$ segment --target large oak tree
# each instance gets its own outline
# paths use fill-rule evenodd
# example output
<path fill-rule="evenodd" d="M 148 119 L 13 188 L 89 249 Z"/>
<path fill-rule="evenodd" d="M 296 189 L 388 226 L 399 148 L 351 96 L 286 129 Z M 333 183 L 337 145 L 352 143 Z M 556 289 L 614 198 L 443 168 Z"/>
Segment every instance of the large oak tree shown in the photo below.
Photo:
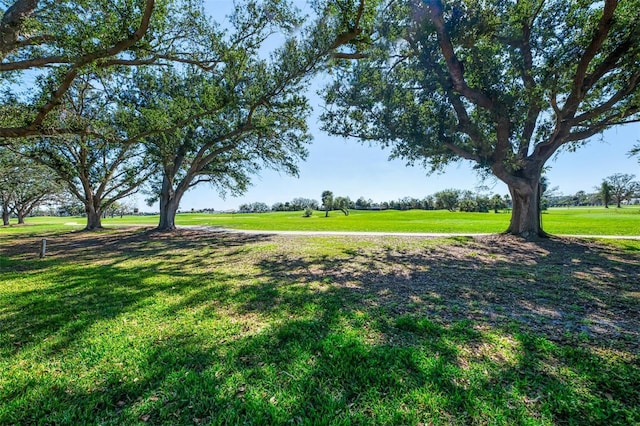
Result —
<path fill-rule="evenodd" d="M 21 155 L 28 157 L 46 166 L 54 172 L 70 194 L 83 204 L 87 219 L 86 230 L 94 230 L 102 227 L 101 218 L 110 206 L 137 191 L 157 168 L 150 163 L 143 145 L 137 141 L 123 139 L 119 137 L 127 131 L 128 122 L 123 116 L 116 101 L 121 94 L 118 88 L 123 81 L 110 76 L 102 77 L 94 75 L 84 77 L 75 81 L 62 98 L 60 108 L 62 112 L 59 121 L 61 126 L 88 130 L 80 134 L 61 134 L 28 139 L 21 144 L 17 151 Z"/>
<path fill-rule="evenodd" d="M 140 70 L 127 88 L 130 123 L 137 123 L 137 132 L 130 133 L 129 139 L 141 140 L 162 172 L 153 180 L 155 192 L 151 200 L 159 200 L 160 216 L 158 230 L 175 229 L 175 216 L 184 193 L 198 184 L 208 183 L 223 193 L 239 194 L 245 191 L 252 177 L 263 168 L 270 168 L 294 175 L 298 173 L 298 162 L 306 157 L 306 144 L 310 141 L 306 121 L 310 111 L 307 100 L 303 95 L 310 78 L 334 58 L 350 58 L 358 56 L 357 46 L 362 42 L 360 25 L 367 22 L 369 13 L 363 0 L 315 2 L 317 19 L 306 21 L 295 8 L 280 0 L 250 1 L 237 5 L 226 25 L 201 26 L 203 43 L 210 47 L 211 59 L 206 65 L 199 61 L 172 67 Z"/>
<path fill-rule="evenodd" d="M 298 172 L 297 163 L 306 156 L 306 144 L 309 140 L 306 130 L 307 102 L 299 96 L 300 86 L 287 83 L 283 87 L 278 84 L 270 90 L 271 74 L 258 66 L 253 73 L 243 72 L 230 79 L 205 80 L 202 75 L 188 73 L 184 74 L 165 71 L 162 78 L 155 76 L 146 79 L 138 93 L 136 109 L 141 126 L 159 127 L 158 121 L 188 121 L 187 125 L 182 124 L 173 131 L 154 134 L 144 137 L 144 145 L 153 162 L 159 166 L 161 172 L 151 177 L 152 193 L 149 201 L 159 201 L 160 216 L 158 230 L 175 230 L 175 217 L 184 194 L 196 185 L 209 184 L 223 194 L 242 194 L 247 188 L 253 175 L 265 167 L 283 171 L 294 175 Z M 196 120 L 197 111 L 203 114 Z M 234 68 L 227 68 L 234 75 Z M 186 114 L 189 118 L 180 120 Z"/>
<path fill-rule="evenodd" d="M 545 164 L 557 151 L 574 149 L 610 127 L 640 121 L 640 1 L 495 0 L 483 2 L 467 0 L 411 0 L 404 2 L 392 2 L 380 9 L 379 26 L 367 58 L 345 67 L 325 93 L 329 107 L 323 118 L 328 132 L 381 143 L 392 148 L 393 156 L 407 159 L 411 163 L 420 162 L 433 171 L 460 159 L 473 161 L 479 169 L 491 173 L 507 184 L 513 201 L 512 218 L 507 232 L 530 238 L 545 236 L 540 219 L 540 177 Z"/>
<path fill-rule="evenodd" d="M 51 199 L 60 192 L 62 188 L 54 172 L 50 169 L 24 157 L 16 155 L 5 147 L 0 147 L 0 207 L 2 211 L 2 225 L 9 225 L 10 216 L 14 214 L 18 217 L 18 224 L 25 224 L 25 217 L 44 202 Z"/>
<path fill-rule="evenodd" d="M 172 229 L 180 200 L 186 189 L 207 181 L 223 191 L 242 192 L 249 183 L 249 177 L 265 166 L 295 174 L 297 161 L 305 157 L 307 102 L 301 94 L 310 76 L 322 69 L 331 58 L 358 58 L 358 46 L 368 40 L 362 24 L 371 20 L 373 9 L 362 0 L 313 1 L 315 21 L 306 20 L 285 0 L 245 1 L 236 5 L 234 13 L 221 25 L 206 17 L 200 1 L 183 0 L 153 1 L 132 0 L 92 2 L 19 0 L 7 5 L 1 24 L 2 79 L 4 97 L 0 103 L 0 141 L 6 144 L 9 138 L 21 138 L 18 149 L 53 167 L 67 184 L 69 191 L 84 203 L 90 230 L 100 227 L 100 214 L 110 204 L 135 190 L 147 176 L 137 159 L 150 153 L 163 173 L 156 181 L 161 208 L 160 229 Z M 282 47 L 266 55 L 266 42 L 278 33 L 283 37 Z M 122 90 L 111 91 L 115 80 Z"/>
<path fill-rule="evenodd" d="M 608 188 L 610 195 L 616 202 L 617 208 L 621 208 L 621 203 L 624 201 L 631 201 L 633 198 L 640 197 L 640 182 L 634 181 L 635 175 L 632 174 L 616 173 L 604 179 L 602 186 L 604 189 L 605 185 Z M 605 203 L 605 208 L 606 207 L 606 200 Z"/>

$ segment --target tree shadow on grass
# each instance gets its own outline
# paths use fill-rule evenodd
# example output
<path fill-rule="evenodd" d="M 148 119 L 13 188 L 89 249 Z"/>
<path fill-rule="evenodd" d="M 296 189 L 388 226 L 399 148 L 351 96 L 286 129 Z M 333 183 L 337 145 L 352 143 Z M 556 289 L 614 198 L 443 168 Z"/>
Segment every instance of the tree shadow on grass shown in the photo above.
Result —
<path fill-rule="evenodd" d="M 24 322 L 24 345 L 2 353 L 17 360 L 9 365 L 18 371 L 19 360 L 49 335 L 61 340 L 55 350 L 39 350 L 40 357 L 69 358 L 68 365 L 85 365 L 84 374 L 100 379 L 94 386 L 79 383 L 77 375 L 65 375 L 55 381 L 21 379 L 17 373 L 11 375 L 11 389 L 2 391 L 0 423 L 35 423 L 46 417 L 48 423 L 82 423 L 131 424 L 141 421 L 161 424 L 285 423 L 424 424 L 523 424 L 548 423 L 631 424 L 640 420 L 637 364 L 638 258 L 634 254 L 588 242 L 559 240 L 529 244 L 501 238 L 446 240 L 362 239 L 368 244 L 342 244 L 339 238 L 333 240 L 335 256 L 303 250 L 309 239 L 255 236 L 247 240 L 237 234 L 185 235 L 179 236 L 134 235 L 118 243 L 95 245 L 92 252 L 78 251 L 59 261 L 48 279 L 57 284 L 19 296 L 27 302 L 12 311 L 3 306 L 1 322 L 13 328 Z M 119 317 L 134 318 L 141 313 L 149 328 L 133 340 L 128 336 L 146 327 L 127 326 L 104 337 L 115 350 L 101 340 L 79 346 L 78 341 L 96 338 L 90 327 Z M 94 267 L 76 266 L 77 259 L 99 261 Z M 57 309 L 65 309 L 50 327 L 45 324 Z"/>
<path fill-rule="evenodd" d="M 214 270 L 217 259 L 212 259 L 217 251 L 227 255 L 227 250 L 266 240 L 261 236 L 247 236 L 236 234 L 218 234 L 195 238 L 190 232 L 163 234 L 152 231 L 136 230 L 132 233 L 124 231 L 113 233 L 74 233 L 58 235 L 50 240 L 48 257 L 39 260 L 33 253 L 33 241 L 22 241 L 0 250 L 0 270 L 4 281 L 27 280 L 31 283 L 26 290 L 19 289 L 14 292 L 11 300 L 6 300 L 0 316 L 0 322 L 11 334 L 0 342 L 0 353 L 14 353 L 23 347 L 38 342 L 52 340 L 51 351 L 63 349 L 81 333 L 97 321 L 113 318 L 160 294 L 176 292 L 176 283 L 182 281 L 188 283 L 190 288 L 197 287 L 198 283 L 213 279 L 222 283 L 230 279 L 247 279 L 244 275 L 219 273 Z M 41 287 L 36 283 L 45 279 L 48 285 Z M 56 334 L 55 340 L 48 338 Z"/>
<path fill-rule="evenodd" d="M 292 256 L 285 254 L 264 261 L 261 267 L 275 278 L 297 282 L 329 283 L 342 288 L 349 288 L 371 307 L 378 306 L 396 314 L 428 314 L 444 320 L 472 319 L 492 326 L 515 323 L 524 330 L 545 332 L 550 339 L 560 341 L 568 333 L 585 333 L 587 337 L 622 346 L 637 353 L 640 348 L 640 313 L 639 292 L 640 260 L 636 255 L 592 242 L 562 239 L 532 243 L 497 236 L 457 242 L 405 248 L 385 247 L 358 250 L 346 249 L 342 258 Z"/>

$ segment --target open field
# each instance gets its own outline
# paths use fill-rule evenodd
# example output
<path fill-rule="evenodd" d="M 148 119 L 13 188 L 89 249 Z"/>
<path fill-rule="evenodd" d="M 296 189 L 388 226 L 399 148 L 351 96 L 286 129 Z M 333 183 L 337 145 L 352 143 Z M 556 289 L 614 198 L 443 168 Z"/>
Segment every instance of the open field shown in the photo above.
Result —
<path fill-rule="evenodd" d="M 197 225 L 252 230 L 348 231 L 457 233 L 501 233 L 509 226 L 510 213 L 467 213 L 461 212 L 412 210 L 408 211 L 354 211 L 348 217 L 339 212 L 332 212 L 329 218 L 324 218 L 324 212 L 315 212 L 311 218 L 302 218 L 302 212 L 280 212 L 257 214 L 203 214 L 187 213 L 179 214 L 176 219 L 177 225 Z M 543 226 L 548 233 L 563 235 L 615 235 L 640 236 L 640 206 L 626 206 L 622 209 L 597 207 L 583 208 L 563 208 L 551 209 L 543 214 Z M 54 227 L 59 230 L 78 229 L 84 227 L 85 221 L 82 217 L 69 218 L 39 217 L 27 219 L 27 223 L 35 227 L 21 231 L 28 233 L 36 233 L 38 225 L 44 230 Z M 158 225 L 158 216 L 126 216 L 122 218 L 108 218 L 103 221 L 104 226 Z M 18 230 L 6 231 L 0 227 L 0 232 L 21 232 Z"/>
<path fill-rule="evenodd" d="M 577 424 L 628 425 L 640 422 L 640 241 L 592 241 L 562 238 L 533 243 L 502 236 L 448 238 L 267 236 L 185 230 L 164 234 L 141 228 L 109 230 L 97 233 L 69 232 L 70 225 L 5 228 L 0 235 L 0 424 L 485 424 Z M 37 259 L 38 238 L 26 228 L 48 235 L 49 256 Z"/>

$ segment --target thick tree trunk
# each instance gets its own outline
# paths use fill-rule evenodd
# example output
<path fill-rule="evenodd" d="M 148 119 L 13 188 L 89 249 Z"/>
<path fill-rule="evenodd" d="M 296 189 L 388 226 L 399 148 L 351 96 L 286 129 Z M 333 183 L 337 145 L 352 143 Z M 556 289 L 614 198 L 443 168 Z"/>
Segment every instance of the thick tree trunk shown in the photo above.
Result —
<path fill-rule="evenodd" d="M 175 219 L 179 206 L 180 201 L 184 191 L 175 191 L 172 186 L 171 182 L 165 177 L 163 181 L 159 202 L 160 206 L 160 213 L 159 224 L 156 230 L 163 231 L 170 231 L 176 229 L 175 223 Z"/>
<path fill-rule="evenodd" d="M 10 223 L 10 217 L 9 212 L 3 209 L 2 214 L 2 218 L 3 224 L 4 226 L 8 226 Z"/>
<path fill-rule="evenodd" d="M 506 233 L 520 236 L 527 239 L 534 239 L 542 237 L 548 237 L 549 235 L 543 231 L 541 220 L 540 198 L 541 196 L 540 192 L 539 175 L 525 183 L 520 182 L 520 185 L 516 186 L 509 185 L 509 189 L 512 199 L 513 206 L 511 219 L 509 227 Z"/>
<path fill-rule="evenodd" d="M 24 224 L 25 222 L 25 218 L 32 212 L 35 207 L 39 205 L 40 201 L 40 199 L 36 199 L 38 200 L 35 200 L 31 203 L 24 206 L 20 209 L 17 210 L 18 222 L 20 224 Z"/>
<path fill-rule="evenodd" d="M 176 229 L 175 222 L 175 217 L 179 206 L 174 199 L 169 199 L 164 204 L 161 200 L 160 207 L 160 215 L 159 224 L 157 229 L 161 231 L 168 231 Z"/>
<path fill-rule="evenodd" d="M 94 230 L 102 228 L 101 221 L 101 216 L 102 212 L 98 209 L 91 203 L 89 203 L 85 205 L 85 209 L 87 216 L 87 224 L 84 230 Z"/>

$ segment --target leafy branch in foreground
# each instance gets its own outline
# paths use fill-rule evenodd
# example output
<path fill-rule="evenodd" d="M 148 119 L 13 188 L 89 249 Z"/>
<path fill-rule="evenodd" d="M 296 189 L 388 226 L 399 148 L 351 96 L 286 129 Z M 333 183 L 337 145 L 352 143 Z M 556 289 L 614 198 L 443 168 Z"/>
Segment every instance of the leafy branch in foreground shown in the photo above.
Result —
<path fill-rule="evenodd" d="M 6 9 L 0 22 L 0 85 L 3 90 L 0 120 L 0 142 L 7 144 L 6 138 L 17 138 L 47 134 L 68 133 L 78 133 L 84 129 L 51 127 L 46 125 L 46 119 L 59 105 L 67 92 L 79 76 L 88 68 L 103 68 L 110 65 L 109 60 L 120 57 L 135 57 L 137 48 L 149 30 L 153 18 L 160 14 L 154 0 L 136 2 L 103 0 L 91 2 L 91 8 L 78 1 L 66 2 L 28 0 L 17 0 Z M 36 95 L 27 95 L 20 90 L 30 89 Z M 34 85 L 24 84 L 36 75 Z"/>

